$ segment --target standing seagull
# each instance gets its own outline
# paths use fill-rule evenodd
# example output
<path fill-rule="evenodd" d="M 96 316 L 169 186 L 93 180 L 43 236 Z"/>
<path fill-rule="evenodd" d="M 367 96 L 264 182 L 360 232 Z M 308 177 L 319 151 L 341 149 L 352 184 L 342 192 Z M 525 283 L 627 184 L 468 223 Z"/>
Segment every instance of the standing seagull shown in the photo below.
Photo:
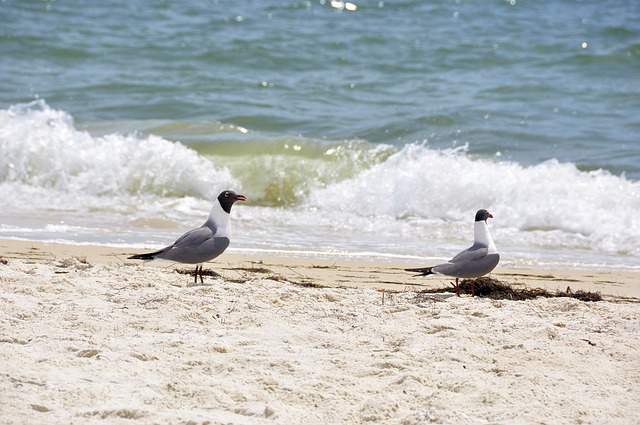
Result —
<path fill-rule="evenodd" d="M 219 195 L 212 208 L 206 221 L 201 227 L 188 231 L 176 240 L 173 244 L 155 252 L 130 256 L 128 259 L 153 260 L 160 259 L 196 265 L 194 282 L 197 282 L 198 275 L 203 284 L 203 267 L 201 263 L 211 260 L 222 254 L 229 245 L 230 223 L 230 214 L 231 208 L 236 201 L 246 201 L 246 197 L 229 190 L 225 190 Z"/>
<path fill-rule="evenodd" d="M 456 278 L 456 295 L 459 296 L 459 291 L 458 278 L 473 279 L 484 275 L 492 271 L 498 263 L 500 258 L 494 242 L 489 232 L 486 220 L 493 217 L 487 210 L 482 209 L 477 211 L 475 218 L 474 229 L 474 244 L 469 248 L 459 253 L 448 262 L 434 266 L 421 268 L 405 269 L 406 271 L 417 272 L 421 275 L 440 274 Z M 471 284 L 471 293 L 474 297 L 474 281 Z"/>

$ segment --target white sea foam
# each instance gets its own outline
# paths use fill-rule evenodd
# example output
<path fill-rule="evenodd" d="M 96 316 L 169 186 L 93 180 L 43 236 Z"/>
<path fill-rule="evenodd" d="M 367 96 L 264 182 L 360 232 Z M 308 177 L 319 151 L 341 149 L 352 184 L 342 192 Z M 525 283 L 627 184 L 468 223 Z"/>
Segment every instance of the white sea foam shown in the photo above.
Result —
<path fill-rule="evenodd" d="M 447 257 L 469 243 L 472 233 L 471 220 L 478 208 L 488 208 L 496 218 L 488 224 L 504 259 L 515 256 L 543 263 L 559 262 L 567 251 L 571 262 L 577 261 L 640 264 L 640 183 L 602 171 L 580 171 L 572 164 L 552 160 L 530 166 L 492 158 L 472 157 L 465 148 L 438 150 L 416 144 L 400 147 L 346 143 L 338 147 L 343 150 L 354 149 L 354 155 L 343 153 L 345 160 L 321 151 L 310 159 L 327 164 L 311 167 L 297 157 L 278 154 L 277 172 L 268 168 L 275 162 L 268 157 L 255 160 L 239 174 L 223 166 L 226 157 L 209 148 L 206 157 L 178 142 L 151 135 L 111 133 L 98 137 L 76 128 L 69 113 L 50 108 L 43 100 L 0 111 L 0 196 L 7 201 L 0 215 L 0 235 L 13 237 L 66 239 L 75 242 L 138 243 L 165 244 L 188 227 L 201 224 L 219 190 L 230 188 L 259 194 L 281 177 L 301 186 L 292 188 L 302 201 L 278 207 L 252 204 L 253 198 L 234 211 L 234 229 L 239 248 L 320 250 L 326 252 L 376 252 L 395 255 Z M 340 173 L 328 174 L 333 163 Z M 277 155 L 261 151 L 258 156 Z M 290 170 L 297 178 L 286 177 Z M 307 180 L 300 179 L 307 169 Z"/>
<path fill-rule="evenodd" d="M 551 160 L 537 165 L 526 167 L 516 163 L 471 157 L 463 149 L 433 150 L 423 146 L 409 144 L 386 161 L 376 165 L 352 178 L 314 192 L 308 199 L 308 206 L 323 211 L 341 211 L 345 217 L 337 225 L 349 226 L 348 221 L 357 223 L 358 217 L 387 217 L 388 221 L 370 220 L 359 224 L 381 233 L 402 231 L 416 237 L 439 240 L 458 235 L 468 236 L 465 231 L 478 208 L 488 208 L 496 218 L 490 224 L 497 240 L 507 240 L 511 243 L 552 247 L 568 247 L 640 255 L 640 183 L 627 180 L 604 171 L 583 172 L 571 164 Z"/>
<path fill-rule="evenodd" d="M 165 197 L 178 196 L 214 197 L 218 188 L 238 184 L 225 169 L 215 169 L 212 163 L 180 143 L 173 143 L 156 136 L 141 137 L 135 134 L 111 134 L 101 137 L 94 137 L 88 133 L 75 128 L 72 117 L 67 112 L 52 109 L 42 99 L 29 104 L 14 106 L 7 110 L 0 111 L 0 183 L 18 182 L 30 186 L 85 196 L 89 195 L 106 196 L 139 195 L 151 194 Z"/>

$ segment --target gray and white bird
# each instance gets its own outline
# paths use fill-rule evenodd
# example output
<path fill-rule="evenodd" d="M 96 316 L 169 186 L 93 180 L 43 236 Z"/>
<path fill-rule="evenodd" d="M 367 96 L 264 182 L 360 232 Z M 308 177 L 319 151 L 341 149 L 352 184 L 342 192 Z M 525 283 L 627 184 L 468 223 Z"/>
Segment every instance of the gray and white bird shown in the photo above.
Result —
<path fill-rule="evenodd" d="M 418 276 L 434 274 L 450 276 L 456 278 L 456 295 L 459 295 L 459 289 L 458 278 L 474 279 L 482 276 L 492 271 L 498 264 L 500 257 L 495 244 L 490 234 L 487 224 L 487 218 L 494 218 L 486 209 L 477 210 L 475 217 L 474 230 L 474 244 L 469 248 L 462 251 L 446 263 L 428 267 L 404 269 L 407 271 L 420 273 Z M 471 293 L 474 297 L 474 284 L 472 281 L 471 286 Z"/>
<path fill-rule="evenodd" d="M 236 201 L 246 201 L 246 197 L 227 189 L 219 195 L 214 203 L 207 220 L 201 227 L 190 230 L 177 239 L 173 244 L 155 252 L 133 255 L 127 259 L 152 260 L 160 259 L 196 265 L 194 281 L 197 282 L 198 275 L 203 284 L 203 268 L 202 263 L 212 260 L 222 254 L 230 244 L 230 214 L 231 208 Z"/>

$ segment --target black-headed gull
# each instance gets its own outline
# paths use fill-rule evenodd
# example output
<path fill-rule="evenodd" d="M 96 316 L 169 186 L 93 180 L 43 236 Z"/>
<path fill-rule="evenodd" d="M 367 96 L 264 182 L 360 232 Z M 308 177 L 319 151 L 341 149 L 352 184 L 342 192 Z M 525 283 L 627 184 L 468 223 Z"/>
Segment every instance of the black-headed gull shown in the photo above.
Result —
<path fill-rule="evenodd" d="M 477 211 L 475 218 L 474 229 L 474 242 L 471 247 L 459 253 L 449 261 L 445 263 L 430 267 L 405 269 L 407 271 L 416 272 L 420 275 L 440 274 L 456 278 L 456 295 L 459 295 L 459 291 L 458 278 L 474 279 L 490 272 L 496 267 L 499 261 L 500 257 L 495 244 L 490 234 L 487 224 L 487 218 L 494 218 L 487 210 L 483 209 Z M 472 297 L 474 295 L 474 284 L 472 281 L 471 288 Z"/>
<path fill-rule="evenodd" d="M 212 260 L 222 254 L 230 244 L 230 214 L 231 208 L 236 201 L 246 201 L 246 197 L 229 190 L 225 190 L 219 195 L 214 203 L 207 220 L 201 227 L 186 232 L 171 245 L 157 251 L 149 253 L 134 255 L 127 259 L 153 260 L 159 259 L 191 264 L 196 264 L 195 277 L 193 281 L 197 282 L 198 275 L 203 284 L 203 267 L 201 263 Z"/>

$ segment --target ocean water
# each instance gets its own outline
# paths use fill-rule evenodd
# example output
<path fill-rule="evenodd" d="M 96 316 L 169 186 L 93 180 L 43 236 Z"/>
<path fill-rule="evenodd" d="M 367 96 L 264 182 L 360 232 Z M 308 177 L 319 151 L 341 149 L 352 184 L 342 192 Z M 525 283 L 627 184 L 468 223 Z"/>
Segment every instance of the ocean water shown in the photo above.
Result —
<path fill-rule="evenodd" d="M 106 2 L 2 0 L 0 6 L 0 237 L 153 247 L 165 246 L 187 229 L 201 225 L 215 196 L 225 188 L 246 194 L 249 202 L 234 206 L 232 250 L 316 256 L 398 259 L 419 263 L 446 259 L 471 243 L 473 215 L 478 208 L 487 208 L 496 217 L 489 224 L 505 265 L 640 269 L 640 3 L 636 1 L 353 1 L 116 1 Z"/>

